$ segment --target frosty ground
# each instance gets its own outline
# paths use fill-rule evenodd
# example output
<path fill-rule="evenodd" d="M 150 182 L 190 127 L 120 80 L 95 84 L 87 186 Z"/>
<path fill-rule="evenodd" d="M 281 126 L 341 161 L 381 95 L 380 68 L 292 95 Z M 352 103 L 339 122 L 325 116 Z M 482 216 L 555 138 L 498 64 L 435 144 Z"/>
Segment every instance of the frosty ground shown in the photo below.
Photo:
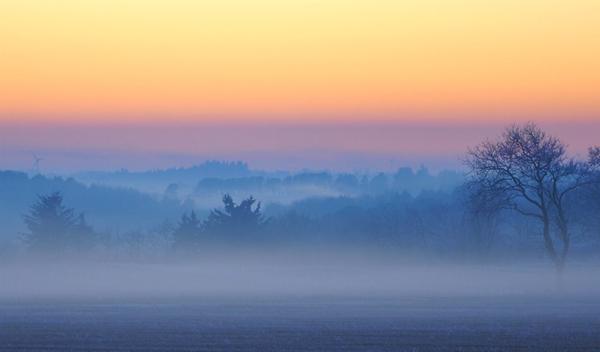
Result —
<path fill-rule="evenodd" d="M 299 261 L 288 254 L 274 258 L 259 257 L 219 260 L 212 258 L 192 263 L 147 264 L 82 262 L 76 263 L 4 263 L 0 270 L 3 285 L 0 289 L 0 350 L 5 351 L 598 351 L 600 344 L 600 282 L 595 263 L 572 264 L 559 288 L 553 272 L 545 263 L 533 264 L 513 263 L 509 265 L 411 264 L 381 259 L 362 260 L 360 256 L 329 256 L 327 260 L 308 260 L 304 255 Z"/>
<path fill-rule="evenodd" d="M 6 351 L 492 351 L 597 351 L 600 345 L 600 300 L 590 298 L 565 301 L 560 298 L 519 297 L 489 298 L 473 297 L 431 298 L 352 298 L 334 297 L 312 298 L 287 298 L 262 299 L 170 299 L 111 302 L 103 300 L 5 303 L 0 306 L 0 349 Z"/>

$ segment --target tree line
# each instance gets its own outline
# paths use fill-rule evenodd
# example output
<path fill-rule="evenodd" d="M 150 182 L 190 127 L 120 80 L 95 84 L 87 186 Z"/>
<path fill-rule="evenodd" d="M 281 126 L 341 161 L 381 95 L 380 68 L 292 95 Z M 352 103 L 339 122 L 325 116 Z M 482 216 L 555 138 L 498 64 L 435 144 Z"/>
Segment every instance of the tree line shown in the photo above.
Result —
<path fill-rule="evenodd" d="M 75 209 L 67 207 L 64 203 L 64 198 L 60 192 L 55 192 L 51 194 L 38 196 L 38 200 L 31 206 L 28 213 L 23 216 L 24 222 L 27 230 L 20 235 L 23 241 L 29 249 L 36 252 L 53 253 L 65 253 L 91 249 L 95 246 L 103 242 L 103 235 L 95 231 L 87 222 L 83 213 L 77 213 Z M 232 197 L 226 194 L 223 198 L 223 209 L 213 209 L 205 220 L 201 221 L 194 211 L 184 213 L 178 223 L 174 226 L 167 224 L 163 231 L 172 236 L 172 247 L 178 251 L 192 252 L 203 242 L 203 238 L 210 234 L 215 240 L 218 236 L 233 242 L 237 236 L 243 235 L 247 238 L 259 232 L 266 225 L 267 221 L 261 211 L 261 204 L 252 197 L 245 199 L 238 204 L 234 201 Z"/>
<path fill-rule="evenodd" d="M 425 249 L 437 253 L 449 252 L 477 254 L 483 257 L 500 248 L 506 253 L 514 252 L 516 247 L 537 249 L 539 244 L 559 273 L 564 269 L 575 240 L 599 254 L 600 230 L 600 147 L 590 147 L 587 157 L 577 158 L 568 154 L 566 145 L 557 138 L 547 134 L 535 124 L 509 126 L 497 139 L 484 142 L 468 150 L 465 161 L 468 171 L 466 182 L 450 191 L 423 191 L 419 195 L 397 192 L 351 197 L 310 198 L 287 205 L 270 205 L 267 217 L 260 202 L 251 196 L 237 203 L 228 193 L 222 197 L 222 207 L 214 209 L 204 218 L 193 211 L 184 212 L 176 223 L 165 222 L 149 236 L 133 231 L 122 237 L 131 246 L 143 246 L 160 236 L 162 240 L 159 245 L 177 252 L 193 253 L 211 244 L 317 243 L 371 245 L 383 248 Z M 65 206 L 60 192 L 39 197 L 24 219 L 27 230 L 22 237 L 28 248 L 59 253 L 89 249 L 100 243 L 107 243 L 106 236 L 98 233 L 88 224 L 83 214 Z"/>

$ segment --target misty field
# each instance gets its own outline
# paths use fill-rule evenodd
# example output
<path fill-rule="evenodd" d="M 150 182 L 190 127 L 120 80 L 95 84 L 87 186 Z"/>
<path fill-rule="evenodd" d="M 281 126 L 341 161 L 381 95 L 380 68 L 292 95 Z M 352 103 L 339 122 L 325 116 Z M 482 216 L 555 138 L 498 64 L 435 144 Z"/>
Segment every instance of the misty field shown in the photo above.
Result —
<path fill-rule="evenodd" d="M 320 299 L 229 300 L 169 301 L 136 303 L 96 302 L 49 302 L 0 306 L 0 339 L 2 351 L 484 351 L 597 351 L 600 344 L 600 300 L 565 301 L 559 298 L 470 298 L 336 299 L 332 297 Z"/>
<path fill-rule="evenodd" d="M 4 286 L 0 288 L 0 350 L 5 351 L 597 351 L 600 344 L 600 284 L 595 264 L 574 264 L 562 281 L 563 287 L 557 287 L 553 271 L 545 265 L 518 263 L 489 266 L 451 263 L 429 264 L 409 263 L 382 257 L 362 257 L 358 254 L 335 255 L 329 252 L 326 261 L 323 255 L 290 253 L 237 256 L 220 261 L 214 258 L 194 262 L 153 264 L 78 262 L 47 263 L 37 262 L 6 263 L 0 270 Z"/>

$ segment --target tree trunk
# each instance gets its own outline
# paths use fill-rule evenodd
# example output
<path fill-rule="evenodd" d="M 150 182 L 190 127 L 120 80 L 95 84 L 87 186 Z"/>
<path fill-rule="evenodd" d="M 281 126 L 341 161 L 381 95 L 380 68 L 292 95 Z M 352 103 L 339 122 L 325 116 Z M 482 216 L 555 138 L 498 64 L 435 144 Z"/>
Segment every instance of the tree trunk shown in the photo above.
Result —
<path fill-rule="evenodd" d="M 560 255 L 557 251 L 550 233 L 550 222 L 547 216 L 543 220 L 543 234 L 545 247 L 548 254 L 553 264 L 554 264 L 556 281 L 556 288 L 558 292 L 562 292 L 564 288 L 563 279 L 563 273 L 565 268 L 566 262 L 566 256 L 568 252 L 569 246 L 569 242 L 567 237 Z M 563 235 L 561 234 L 561 240 Z"/>
<path fill-rule="evenodd" d="M 543 233 L 545 248 L 547 253 L 558 271 L 562 265 L 561 266 L 561 261 L 559 256 L 556 251 L 550 232 L 550 225 L 549 220 L 546 215 L 543 219 Z"/>

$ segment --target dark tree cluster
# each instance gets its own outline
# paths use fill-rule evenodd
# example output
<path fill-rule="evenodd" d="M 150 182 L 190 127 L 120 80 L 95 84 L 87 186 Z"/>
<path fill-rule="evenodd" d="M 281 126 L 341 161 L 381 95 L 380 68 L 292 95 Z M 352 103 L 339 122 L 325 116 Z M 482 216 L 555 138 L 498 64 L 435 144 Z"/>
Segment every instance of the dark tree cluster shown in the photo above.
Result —
<path fill-rule="evenodd" d="M 173 234 L 175 248 L 181 250 L 191 251 L 197 248 L 203 242 L 228 242 L 249 241 L 263 230 L 267 222 L 261 210 L 261 204 L 252 197 L 242 200 L 238 205 L 229 194 L 225 194 L 222 199 L 223 203 L 223 209 L 213 209 L 208 216 L 206 220 L 202 221 L 198 218 L 195 212 L 185 213 L 181 218 Z"/>
<path fill-rule="evenodd" d="M 40 196 L 37 202 L 31 206 L 29 213 L 24 216 L 24 221 L 28 231 L 22 234 L 24 241 L 30 249 L 37 251 L 61 253 L 68 251 L 86 250 L 92 248 L 97 238 L 96 234 L 90 225 L 87 224 L 83 213 L 76 214 L 74 209 L 68 208 L 63 204 L 63 198 L 61 194 L 57 192 L 46 196 Z"/>
<path fill-rule="evenodd" d="M 380 194 L 390 192 L 402 192 L 407 191 L 414 194 L 424 190 L 450 190 L 460 184 L 463 180 L 462 174 L 446 171 L 434 176 L 430 174 L 426 168 L 422 167 L 415 172 L 410 167 L 399 168 L 395 173 L 386 174 L 381 172 L 374 175 L 360 175 L 348 173 L 333 174 L 328 172 L 305 172 L 284 177 L 269 177 L 256 175 L 244 177 L 228 178 L 211 177 L 203 178 L 196 184 L 195 193 L 200 196 L 214 193 L 233 192 L 269 192 L 282 194 L 293 189 L 305 189 L 309 188 L 324 189 L 350 195 L 373 194 Z"/>

